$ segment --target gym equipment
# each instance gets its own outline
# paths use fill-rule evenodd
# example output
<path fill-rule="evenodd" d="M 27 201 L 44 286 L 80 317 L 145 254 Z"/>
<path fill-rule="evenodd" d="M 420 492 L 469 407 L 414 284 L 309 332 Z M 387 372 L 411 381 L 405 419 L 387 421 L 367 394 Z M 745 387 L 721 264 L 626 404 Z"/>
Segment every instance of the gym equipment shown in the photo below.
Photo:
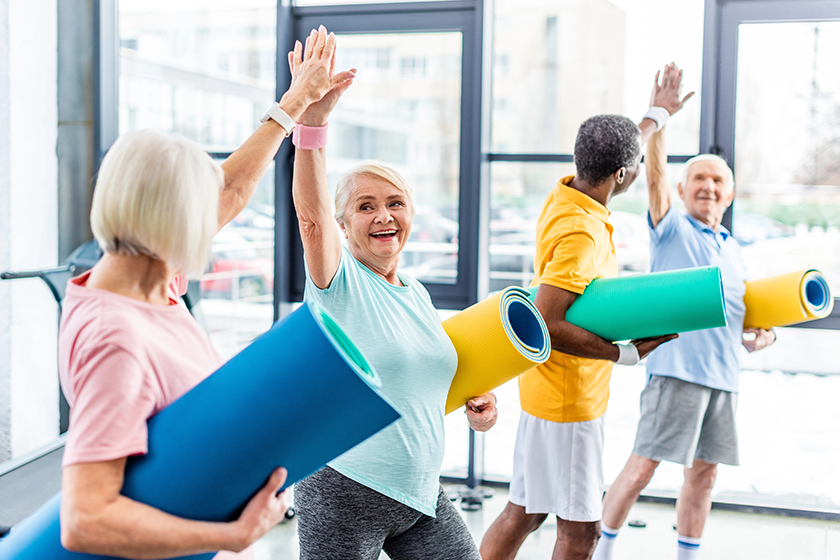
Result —
<path fill-rule="evenodd" d="M 785 326 L 829 316 L 833 310 L 834 302 L 829 285 L 823 274 L 815 269 L 797 271 L 753 281 L 746 282 L 746 293 L 744 299 L 746 311 L 743 327 L 762 328 L 766 329 Z"/>
<path fill-rule="evenodd" d="M 718 267 L 700 267 L 645 274 L 593 280 L 567 311 L 565 320 L 612 342 L 638 339 L 711 328 L 727 326 L 720 271 Z M 535 297 L 538 286 L 530 288 L 531 298 Z"/>
<path fill-rule="evenodd" d="M 447 414 L 461 407 L 471 398 L 488 392 L 549 358 L 551 348 L 549 335 L 543 319 L 528 297 L 528 291 L 517 287 L 509 287 L 458 313 L 442 323 L 457 352 L 458 366 L 449 391 L 446 404 Z"/>
<path fill-rule="evenodd" d="M 359 350 L 322 307 L 309 302 L 278 323 L 204 381 L 149 420 L 149 447 L 147 455 L 129 458 L 122 494 L 180 517 L 213 521 L 235 520 L 250 497 L 262 487 L 273 468 L 284 465 L 289 474 L 284 489 L 400 418 L 398 411 L 376 390 L 380 379 Z M 60 546 L 59 512 L 60 493 L 28 519 L 17 525 L 0 542 L 0 560 L 66 560 L 100 557 L 70 552 Z M 215 552 L 187 557 L 209 560 Z"/>

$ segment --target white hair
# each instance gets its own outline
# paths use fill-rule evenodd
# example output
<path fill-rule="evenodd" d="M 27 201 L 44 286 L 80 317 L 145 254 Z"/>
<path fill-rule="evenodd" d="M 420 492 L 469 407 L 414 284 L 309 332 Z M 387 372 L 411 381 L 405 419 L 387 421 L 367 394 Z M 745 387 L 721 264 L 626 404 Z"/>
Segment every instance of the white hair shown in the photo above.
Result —
<path fill-rule="evenodd" d="M 91 220 L 92 231 L 101 248 L 107 253 L 132 255 L 143 254 L 165 261 L 173 270 L 196 277 L 204 273 L 210 256 L 212 238 L 218 230 L 218 212 L 219 194 L 225 182 L 222 168 L 198 144 L 179 135 L 169 135 L 153 130 L 141 130 L 123 134 L 112 146 L 102 161 L 92 201 Z"/>
<path fill-rule="evenodd" d="M 365 161 L 355 166 L 341 177 L 337 184 L 335 195 L 335 205 L 336 211 L 334 217 L 341 224 L 345 224 L 345 217 L 350 198 L 357 186 L 357 178 L 365 176 L 379 178 L 391 184 L 404 193 L 412 216 L 416 213 L 413 198 L 413 189 L 401 174 L 392 168 L 379 162 L 373 161 Z"/>
<path fill-rule="evenodd" d="M 724 176 L 727 182 L 727 186 L 731 189 L 734 185 L 734 178 L 732 170 L 724 159 L 719 156 L 712 154 L 702 154 L 692 158 L 685 162 L 683 168 L 682 185 L 686 186 L 688 181 L 690 168 L 693 164 L 705 161 L 715 162 L 723 166 L 725 170 Z"/>

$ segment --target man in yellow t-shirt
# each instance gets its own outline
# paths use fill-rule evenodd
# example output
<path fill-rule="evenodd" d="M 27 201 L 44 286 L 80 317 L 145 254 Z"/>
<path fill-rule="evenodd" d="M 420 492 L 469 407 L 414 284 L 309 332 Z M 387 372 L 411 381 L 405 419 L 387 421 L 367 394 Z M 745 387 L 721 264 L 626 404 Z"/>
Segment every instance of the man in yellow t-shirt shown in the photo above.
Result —
<path fill-rule="evenodd" d="M 590 559 L 600 535 L 601 497 L 603 482 L 601 457 L 603 449 L 603 419 L 609 394 L 609 381 L 613 363 L 633 365 L 659 345 L 677 336 L 673 335 L 637 341 L 622 345 L 614 344 L 565 321 L 565 313 L 593 279 L 616 276 L 617 268 L 607 205 L 611 197 L 626 191 L 639 173 L 641 146 L 689 97 L 680 100 L 678 80 L 652 99 L 652 107 L 639 126 L 621 115 L 602 115 L 590 118 L 579 128 L 574 152 L 577 175 L 562 178 L 547 198 L 537 225 L 535 284 L 540 286 L 534 302 L 545 319 L 550 334 L 553 351 L 548 361 L 519 377 L 522 412 L 517 436 L 509 503 L 484 536 L 480 550 L 483 560 L 512 559 L 529 533 L 539 528 L 550 512 L 557 516 L 557 537 L 553 558 L 567 560 Z"/>

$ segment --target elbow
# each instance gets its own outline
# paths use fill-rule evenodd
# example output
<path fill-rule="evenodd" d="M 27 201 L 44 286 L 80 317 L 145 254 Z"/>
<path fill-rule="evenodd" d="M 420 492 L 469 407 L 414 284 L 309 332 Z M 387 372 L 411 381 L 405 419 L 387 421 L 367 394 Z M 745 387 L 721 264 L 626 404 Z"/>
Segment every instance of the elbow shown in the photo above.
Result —
<path fill-rule="evenodd" d="M 63 510 L 60 519 L 60 539 L 62 547 L 71 552 L 93 554 L 101 553 L 101 543 L 97 542 L 95 535 L 94 523 L 83 514 L 73 510 L 65 512 Z"/>

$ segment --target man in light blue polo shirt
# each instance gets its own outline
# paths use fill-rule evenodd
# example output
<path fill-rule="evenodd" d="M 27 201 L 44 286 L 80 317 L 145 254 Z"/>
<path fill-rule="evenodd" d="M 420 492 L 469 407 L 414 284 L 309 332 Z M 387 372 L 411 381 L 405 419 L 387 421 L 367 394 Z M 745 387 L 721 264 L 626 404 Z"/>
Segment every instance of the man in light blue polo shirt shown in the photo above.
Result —
<path fill-rule="evenodd" d="M 722 274 L 728 326 L 680 334 L 680 338 L 658 348 L 650 356 L 647 363 L 648 383 L 641 395 L 641 415 L 633 452 L 625 467 L 608 491 L 603 504 L 602 535 L 593 558 L 597 560 L 611 560 L 615 538 L 630 509 L 662 460 L 685 465 L 685 482 L 677 502 L 678 560 L 692 560 L 698 557 L 702 531 L 711 507 L 711 493 L 718 463 L 738 465 L 738 449 L 735 422 L 739 369 L 739 349 L 742 343 L 751 353 L 775 342 L 775 332 L 758 329 L 743 329 L 745 273 L 740 247 L 720 221 L 734 198 L 732 171 L 720 156 L 702 155 L 687 161 L 678 190 L 687 212 L 672 208 L 670 190 L 665 177 L 666 153 L 661 130 L 649 140 L 646 161 L 650 201 L 649 222 L 651 242 L 652 272 L 703 266 L 719 266 Z"/>

